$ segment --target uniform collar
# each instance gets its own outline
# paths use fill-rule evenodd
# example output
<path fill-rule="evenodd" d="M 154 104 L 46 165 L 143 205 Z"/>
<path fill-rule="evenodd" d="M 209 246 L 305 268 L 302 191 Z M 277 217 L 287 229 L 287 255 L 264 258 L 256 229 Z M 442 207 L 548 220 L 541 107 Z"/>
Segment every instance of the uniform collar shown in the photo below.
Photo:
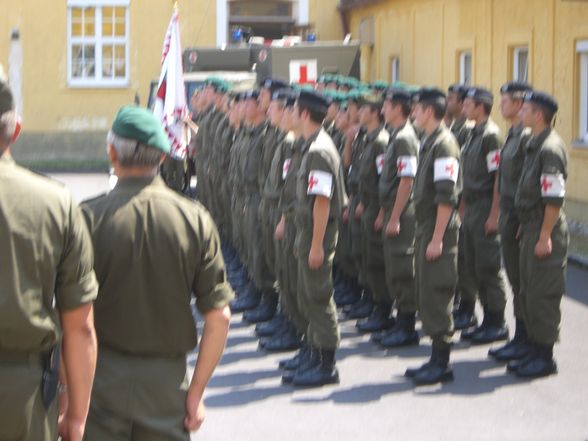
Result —
<path fill-rule="evenodd" d="M 458 131 L 463 127 L 467 120 L 468 119 L 464 116 L 460 116 L 459 118 L 453 119 L 455 120 L 451 123 L 450 128 L 451 131 Z"/>
<path fill-rule="evenodd" d="M 139 190 L 148 186 L 153 185 L 160 186 L 165 185 L 162 179 L 159 175 L 154 176 L 136 177 L 126 177 L 118 180 L 113 192 L 123 192 L 130 191 Z"/>
<path fill-rule="evenodd" d="M 313 144 L 318 137 L 320 133 L 324 131 L 324 128 L 321 126 L 313 135 L 308 138 L 304 144 L 303 149 L 301 150 L 305 151 Z"/>
<path fill-rule="evenodd" d="M 488 119 L 482 123 L 477 125 L 473 128 L 472 133 L 474 136 L 482 134 L 485 130 L 490 120 L 491 119 Z"/>
<path fill-rule="evenodd" d="M 511 136 L 520 136 L 524 129 L 524 127 L 522 123 L 519 123 L 518 125 L 510 127 L 508 134 L 509 138 Z"/>
<path fill-rule="evenodd" d="M 430 135 L 426 135 L 422 143 L 422 146 L 421 151 L 423 152 L 429 149 L 430 147 L 436 139 L 441 131 L 446 127 L 442 122 Z"/>
<path fill-rule="evenodd" d="M 538 135 L 534 136 L 531 137 L 526 145 L 526 148 L 527 152 L 531 152 L 538 149 L 544 142 L 551 132 L 552 129 L 549 127 L 545 129 Z"/>
<path fill-rule="evenodd" d="M 367 134 L 367 138 L 368 142 L 372 142 L 373 141 L 378 137 L 381 132 L 383 128 L 383 125 L 381 125 L 371 132 Z"/>
<path fill-rule="evenodd" d="M 404 129 L 409 122 L 408 120 L 403 123 L 403 124 L 396 128 L 392 128 L 391 126 L 390 134 L 392 138 L 396 136 L 400 131 Z"/>

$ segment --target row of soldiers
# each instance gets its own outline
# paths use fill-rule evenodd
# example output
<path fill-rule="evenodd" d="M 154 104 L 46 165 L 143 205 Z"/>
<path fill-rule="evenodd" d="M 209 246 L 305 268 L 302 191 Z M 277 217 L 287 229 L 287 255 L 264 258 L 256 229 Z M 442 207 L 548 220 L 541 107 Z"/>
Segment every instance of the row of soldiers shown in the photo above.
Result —
<path fill-rule="evenodd" d="M 349 90 L 351 83 L 336 77 L 323 77 L 312 91 L 305 87 L 296 90 L 278 79 L 265 79 L 257 90 L 231 91 L 226 83 L 213 77 L 191 98 L 195 121 L 199 128 L 192 147 L 200 201 L 208 208 L 220 229 L 230 281 L 239 295 L 230 308 L 255 325 L 261 347 L 268 351 L 299 350 L 294 358 L 282 361 L 283 382 L 306 387 L 339 382 L 334 356 L 339 340 L 337 305 L 347 319 L 357 319 L 357 331 L 371 334 L 370 340 L 386 349 L 420 343 L 415 324 L 418 312 L 424 332 L 433 339 L 430 361 L 405 373 L 417 384 L 430 384 L 453 379 L 449 361 L 453 330 L 461 330 L 461 338 L 480 345 L 509 339 L 505 323 L 506 285 L 501 268 L 503 263 L 513 292 L 516 329 L 513 339 L 488 353 L 522 378 L 554 374 L 553 345 L 558 337 L 561 298 L 564 291 L 568 235 L 562 207 L 567 175 L 567 157 L 564 143 L 551 126 L 558 108 L 554 98 L 521 82 L 509 82 L 500 89 L 500 111 L 510 125 L 506 140 L 490 116 L 495 101 L 492 92 L 482 87 L 451 86 L 446 93 L 436 88 L 386 87 L 378 82 L 371 89 Z M 479 325 L 474 310 L 478 299 L 485 314 Z"/>

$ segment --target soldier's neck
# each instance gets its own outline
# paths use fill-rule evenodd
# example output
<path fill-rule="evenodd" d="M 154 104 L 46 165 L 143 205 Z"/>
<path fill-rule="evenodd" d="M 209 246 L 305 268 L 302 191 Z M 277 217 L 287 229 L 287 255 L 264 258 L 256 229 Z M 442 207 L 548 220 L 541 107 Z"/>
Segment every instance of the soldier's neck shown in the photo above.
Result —
<path fill-rule="evenodd" d="M 375 119 L 366 125 L 367 133 L 371 133 L 375 131 L 380 128 L 381 125 L 379 119 Z"/>
<path fill-rule="evenodd" d="M 533 136 L 537 136 L 544 132 L 545 130 L 550 129 L 550 126 L 541 121 L 539 121 L 531 128 L 532 134 Z"/>
<path fill-rule="evenodd" d="M 388 122 L 391 128 L 392 128 L 395 130 L 400 128 L 407 124 L 407 118 L 397 118 L 393 120 Z"/>

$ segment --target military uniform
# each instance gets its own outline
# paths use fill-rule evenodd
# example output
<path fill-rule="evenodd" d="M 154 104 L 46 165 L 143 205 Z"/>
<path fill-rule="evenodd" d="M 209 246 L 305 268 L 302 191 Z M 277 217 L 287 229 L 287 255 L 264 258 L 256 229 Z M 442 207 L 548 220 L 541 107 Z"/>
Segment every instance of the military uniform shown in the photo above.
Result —
<path fill-rule="evenodd" d="M 56 398 L 45 408 L 42 391 L 43 363 L 51 350 L 60 343 L 62 332 L 58 313 L 73 310 L 95 300 L 98 289 L 93 269 L 92 245 L 80 211 L 68 192 L 60 185 L 17 166 L 8 152 L 4 152 L 0 158 L 0 264 L 1 272 L 0 283 L 2 298 L 0 304 L 0 388 L 2 397 L 0 401 L 0 440 L 29 440 L 54 441 L 57 437 L 57 424 L 58 404 Z"/>
<path fill-rule="evenodd" d="M 384 126 L 379 126 L 376 130 L 366 135 L 365 145 L 359 160 L 359 201 L 365 207 L 361 219 L 361 233 L 362 255 L 365 267 L 366 282 L 371 291 L 375 305 L 374 311 L 366 321 L 357 323 L 358 329 L 365 332 L 377 331 L 390 326 L 392 322 L 388 319 L 391 309 L 391 304 L 386 283 L 382 235 L 374 230 L 374 223 L 380 210 L 380 204 L 378 194 L 378 186 L 384 163 L 384 159 L 390 136 Z"/>
<path fill-rule="evenodd" d="M 504 143 L 499 130 L 494 122 L 489 119 L 487 121 L 477 125 L 472 131 L 470 139 L 462 151 L 463 189 L 462 198 L 465 205 L 463 225 L 465 260 L 469 273 L 474 275 L 481 303 L 484 309 L 484 323 L 469 334 L 462 333 L 463 338 L 470 337 L 474 343 L 486 343 L 507 338 L 508 332 L 504 326 L 504 311 L 506 303 L 506 292 L 504 280 L 501 273 L 501 255 L 500 236 L 498 232 L 487 234 L 485 230 L 485 224 L 489 216 L 493 200 L 496 175 L 500 161 L 500 151 Z M 468 299 L 471 305 L 475 304 L 475 299 Z M 463 302 L 465 293 L 461 293 Z M 468 96 L 472 95 L 471 90 Z M 481 89 L 471 89 L 476 91 Z"/>
<path fill-rule="evenodd" d="M 540 258 L 535 255 L 535 247 L 538 241 L 544 219 L 545 206 L 562 207 L 564 202 L 568 160 L 565 143 L 552 128 L 546 128 L 543 132 L 530 138 L 526 146 L 524 163 L 515 200 L 515 205 L 521 224 L 520 253 L 520 298 L 524 321 L 532 351 L 517 367 L 517 375 L 528 377 L 550 374 L 556 370 L 552 352 L 554 344 L 558 338 L 561 318 L 560 305 L 562 296 L 565 291 L 565 278 L 569 237 L 566 219 L 563 210 L 559 210 L 559 215 L 551 233 L 552 251 L 547 257 Z M 524 99 L 547 107 L 555 113 L 557 105 L 553 99 L 544 93 L 532 92 Z"/>
<path fill-rule="evenodd" d="M 457 278 L 457 253 L 459 222 L 456 210 L 461 184 L 458 144 L 451 132 L 441 123 L 432 133 L 426 135 L 421 145 L 419 163 L 413 189 L 416 225 L 415 238 L 415 261 L 417 294 L 419 313 L 425 333 L 432 338 L 432 351 L 430 360 L 419 368 L 407 370 L 405 375 L 412 378 L 418 385 L 450 380 L 454 375 L 448 366 L 450 354 L 450 344 L 453 333 L 452 304 Z M 433 237 L 437 220 L 439 205 L 453 208 L 443 235 L 441 255 L 436 260 L 428 260 L 426 256 L 427 249 Z M 418 94 L 419 105 L 441 104 L 446 102 L 445 95 L 440 90 L 433 88 L 423 88 Z"/>
<path fill-rule="evenodd" d="M 319 124 L 315 115 L 326 116 L 328 105 L 327 99 L 316 92 L 302 90 L 298 96 L 297 107 L 301 116 L 309 110 L 313 111 L 306 120 L 302 120 L 302 131 L 313 130 L 313 134 L 306 137 L 301 149 L 300 167 L 295 176 L 296 201 L 294 207 L 294 216 L 296 231 L 294 246 L 294 254 L 298 260 L 297 288 L 300 308 L 308 324 L 306 331 L 306 351 L 301 351 L 292 376 L 282 378 L 284 382 L 288 378 L 297 386 L 317 386 L 339 382 L 339 376 L 335 364 L 335 352 L 340 340 L 336 308 L 333 297 L 332 265 L 337 241 L 339 217 L 347 202 L 340 156 L 330 137 Z M 309 263 L 316 226 L 317 197 L 322 197 L 320 209 L 325 208 L 324 203 L 328 203 L 328 213 L 323 213 L 326 217 L 319 217 L 322 240 L 322 262 L 316 269 L 311 269 Z"/>
<path fill-rule="evenodd" d="M 386 227 L 390 220 L 397 197 L 397 193 L 401 178 L 415 178 L 417 170 L 419 143 L 413 128 L 409 121 L 402 126 L 392 131 L 389 144 L 385 155 L 382 175 L 379 182 L 379 198 L 384 214 L 383 228 L 381 233 L 383 242 L 387 286 L 390 297 L 390 302 L 395 302 L 398 313 L 398 325 L 396 333 L 401 329 L 406 332 L 411 333 L 414 341 L 414 323 L 417 305 L 415 282 L 414 256 L 415 242 L 415 218 L 414 205 L 411 195 L 400 217 L 400 231 L 398 236 L 389 236 L 386 232 Z M 380 342 L 385 345 L 401 341 L 396 338 Z"/>
<path fill-rule="evenodd" d="M 284 162 L 282 166 L 282 174 L 283 184 L 280 196 L 279 205 L 280 213 L 285 217 L 284 236 L 283 241 L 276 241 L 280 245 L 280 292 L 283 300 L 286 313 L 296 328 L 297 332 L 301 335 L 307 333 L 308 321 L 302 310 L 303 305 L 298 290 L 298 260 L 294 253 L 294 247 L 296 235 L 295 213 L 296 201 L 296 183 L 298 171 L 302 160 L 302 148 L 304 144 L 304 138 L 294 139 L 294 134 L 289 134 L 283 142 L 284 156 Z"/>

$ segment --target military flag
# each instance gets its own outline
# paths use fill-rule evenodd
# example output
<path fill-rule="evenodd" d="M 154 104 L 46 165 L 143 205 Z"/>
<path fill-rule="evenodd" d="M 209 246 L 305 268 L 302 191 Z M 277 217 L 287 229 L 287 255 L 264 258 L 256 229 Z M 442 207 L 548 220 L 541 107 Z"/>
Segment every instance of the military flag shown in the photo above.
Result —
<path fill-rule="evenodd" d="M 190 133 L 183 121 L 188 118 L 189 113 L 187 105 L 183 74 L 182 53 L 180 37 L 179 18 L 178 10 L 175 6 L 165 37 L 161 62 L 161 71 L 153 111 L 156 117 L 160 119 L 170 141 L 171 147 L 171 156 L 176 159 L 185 160 L 187 153 L 187 149 L 190 139 Z"/>

